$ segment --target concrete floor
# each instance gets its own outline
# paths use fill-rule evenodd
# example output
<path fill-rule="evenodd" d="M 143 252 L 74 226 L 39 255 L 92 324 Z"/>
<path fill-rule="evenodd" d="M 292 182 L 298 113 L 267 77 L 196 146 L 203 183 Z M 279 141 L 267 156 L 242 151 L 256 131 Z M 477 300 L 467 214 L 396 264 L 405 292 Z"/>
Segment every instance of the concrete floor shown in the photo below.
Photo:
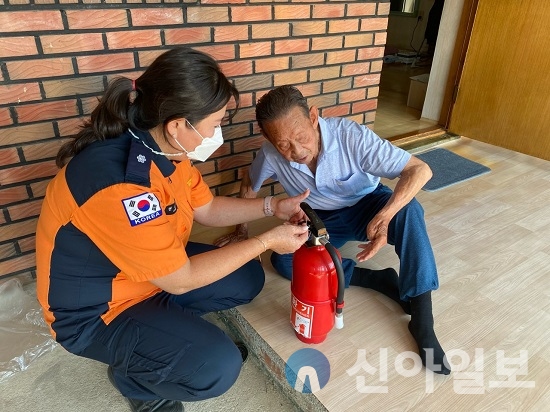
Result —
<path fill-rule="evenodd" d="M 22 286 L 20 280 L 12 279 L 0 284 L 0 412 L 118 412 L 131 411 L 127 401 L 110 383 L 107 376 L 107 365 L 71 354 L 53 341 L 43 321 L 40 307 L 36 299 L 35 283 L 30 283 Z M 249 356 L 243 366 L 238 380 L 230 390 L 220 397 L 200 402 L 185 403 L 185 412 L 238 411 L 242 412 L 263 411 L 295 412 L 300 410 L 282 388 L 266 371 L 254 353 L 249 349 Z M 223 312 L 206 314 L 204 318 L 222 329 L 235 341 L 243 340 Z"/>
<path fill-rule="evenodd" d="M 37 411 L 42 412 L 120 412 L 131 410 L 125 400 L 108 380 L 106 372 L 107 368 L 104 364 L 70 354 L 57 344 L 54 349 L 31 362 L 26 370 L 17 372 L 0 384 L 0 411 L 19 412 Z M 185 404 L 185 412 L 220 411 L 231 411 L 250 412 L 265 411 L 294 412 L 300 410 L 279 389 L 275 382 L 264 372 L 258 360 L 252 353 L 248 358 L 235 385 L 222 396 L 210 400 Z M 217 316 L 208 314 L 208 319 L 231 334 Z"/>

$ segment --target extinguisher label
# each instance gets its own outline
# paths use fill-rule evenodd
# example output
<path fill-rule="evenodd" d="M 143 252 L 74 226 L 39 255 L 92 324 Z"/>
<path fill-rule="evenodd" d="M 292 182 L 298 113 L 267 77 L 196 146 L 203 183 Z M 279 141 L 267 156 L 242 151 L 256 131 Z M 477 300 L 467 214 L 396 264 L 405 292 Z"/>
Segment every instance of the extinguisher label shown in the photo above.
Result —
<path fill-rule="evenodd" d="M 292 294 L 292 301 L 291 322 L 296 332 L 302 335 L 307 338 L 311 338 L 313 316 L 314 312 L 314 306 L 306 304 L 300 301 Z"/>

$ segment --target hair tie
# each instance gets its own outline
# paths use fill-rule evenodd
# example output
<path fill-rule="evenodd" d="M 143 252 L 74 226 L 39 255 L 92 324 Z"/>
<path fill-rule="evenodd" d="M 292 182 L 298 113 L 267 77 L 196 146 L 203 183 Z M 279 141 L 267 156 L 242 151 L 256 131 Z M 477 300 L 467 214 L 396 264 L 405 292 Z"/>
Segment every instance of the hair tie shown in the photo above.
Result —
<path fill-rule="evenodd" d="M 134 79 L 132 79 L 132 91 L 135 91 L 136 89 L 136 84 Z"/>

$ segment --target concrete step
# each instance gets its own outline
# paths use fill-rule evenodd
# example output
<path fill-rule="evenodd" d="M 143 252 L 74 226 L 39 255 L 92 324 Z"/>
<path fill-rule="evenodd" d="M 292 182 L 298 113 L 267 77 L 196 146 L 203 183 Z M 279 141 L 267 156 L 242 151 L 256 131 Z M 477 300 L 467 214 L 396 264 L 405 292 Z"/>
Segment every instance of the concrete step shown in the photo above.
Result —
<path fill-rule="evenodd" d="M 310 393 L 302 393 L 297 391 L 288 383 L 285 371 L 286 361 L 279 356 L 269 345 L 238 310 L 238 308 L 234 308 L 229 310 L 218 313 L 219 318 L 227 327 L 231 334 L 246 343 L 249 350 L 259 361 L 259 365 L 264 372 L 278 387 L 280 393 L 287 399 L 293 402 L 301 411 L 314 412 L 327 412 L 327 410 L 314 394 Z"/>

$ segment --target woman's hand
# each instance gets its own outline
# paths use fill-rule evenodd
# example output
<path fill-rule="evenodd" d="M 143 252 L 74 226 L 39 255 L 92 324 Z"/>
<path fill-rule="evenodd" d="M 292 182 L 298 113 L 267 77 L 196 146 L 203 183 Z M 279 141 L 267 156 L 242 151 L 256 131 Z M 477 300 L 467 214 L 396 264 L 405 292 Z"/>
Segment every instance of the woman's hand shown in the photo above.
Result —
<path fill-rule="evenodd" d="M 305 223 L 297 225 L 285 223 L 257 236 L 267 245 L 265 246 L 277 253 L 282 254 L 293 253 L 302 245 L 306 242 L 309 236 L 308 226 Z"/>

